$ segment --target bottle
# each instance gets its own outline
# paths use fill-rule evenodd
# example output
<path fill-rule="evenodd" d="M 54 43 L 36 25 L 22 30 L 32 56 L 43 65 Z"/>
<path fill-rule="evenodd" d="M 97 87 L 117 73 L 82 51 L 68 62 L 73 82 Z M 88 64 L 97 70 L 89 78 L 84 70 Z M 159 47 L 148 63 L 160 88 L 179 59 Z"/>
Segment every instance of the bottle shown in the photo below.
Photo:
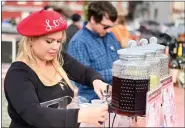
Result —
<path fill-rule="evenodd" d="M 178 57 L 181 57 L 182 55 L 182 44 L 180 42 L 178 49 Z"/>
<path fill-rule="evenodd" d="M 167 40 L 166 42 L 165 53 L 168 57 L 169 55 L 169 49 L 170 41 Z"/>
<path fill-rule="evenodd" d="M 173 57 L 176 58 L 177 56 L 177 47 L 174 47 L 173 50 Z"/>
<path fill-rule="evenodd" d="M 169 55 L 169 48 L 168 44 L 165 48 L 165 53 L 168 57 Z"/>
<path fill-rule="evenodd" d="M 183 55 L 185 58 L 185 42 L 183 45 Z"/>
<path fill-rule="evenodd" d="M 170 64 L 170 74 L 172 75 L 172 79 L 173 83 L 176 83 L 177 82 L 177 78 L 179 73 L 179 69 L 178 71 L 179 67 L 176 59 L 173 59 Z"/>

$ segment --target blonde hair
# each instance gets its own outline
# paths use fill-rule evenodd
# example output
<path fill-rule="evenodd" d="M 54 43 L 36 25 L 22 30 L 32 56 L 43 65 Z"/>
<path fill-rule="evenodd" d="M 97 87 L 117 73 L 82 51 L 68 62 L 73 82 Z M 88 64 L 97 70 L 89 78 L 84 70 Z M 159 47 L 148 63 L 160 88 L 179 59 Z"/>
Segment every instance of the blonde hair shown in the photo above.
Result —
<path fill-rule="evenodd" d="M 23 59 L 25 60 L 27 65 L 31 67 L 35 72 L 37 72 L 36 70 L 37 68 L 35 67 L 36 63 L 35 55 L 34 55 L 29 42 L 30 40 L 38 38 L 39 37 L 25 37 L 25 35 L 19 43 L 18 49 L 17 60 L 21 60 Z M 56 57 L 52 60 L 51 61 L 51 62 L 56 70 L 62 77 L 73 91 L 74 91 L 74 88 L 69 79 L 66 73 L 62 67 L 62 66 L 64 62 L 62 56 L 61 57 L 62 43 L 59 51 L 57 57 Z M 65 38 L 64 40 L 66 39 L 66 35 L 65 31 L 62 31 L 62 35 L 63 34 Z"/>

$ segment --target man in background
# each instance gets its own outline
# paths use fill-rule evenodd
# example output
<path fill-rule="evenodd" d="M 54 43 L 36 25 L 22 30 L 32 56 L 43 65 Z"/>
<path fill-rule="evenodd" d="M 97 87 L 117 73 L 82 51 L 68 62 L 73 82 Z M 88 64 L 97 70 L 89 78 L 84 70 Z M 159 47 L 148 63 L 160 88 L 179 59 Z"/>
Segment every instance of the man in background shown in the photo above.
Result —
<path fill-rule="evenodd" d="M 47 5 L 43 7 L 44 10 L 53 11 L 54 11 L 54 7 L 50 5 Z"/>
<path fill-rule="evenodd" d="M 117 17 L 117 13 L 116 9 L 110 2 L 106 1 L 97 1 L 95 2 L 91 2 L 88 7 L 88 21 L 80 31 L 76 33 L 74 37 L 71 40 L 68 47 L 68 51 L 70 55 L 71 55 L 85 65 L 91 67 L 97 71 L 102 75 L 105 82 L 111 84 L 112 84 L 112 65 L 114 61 L 118 59 L 117 51 L 121 47 L 112 32 L 111 34 L 111 29 L 114 25 L 115 20 L 116 21 Z M 85 97 L 89 103 L 92 99 L 98 99 L 98 97 L 95 93 L 93 89 L 76 83 L 76 84 L 79 88 L 79 96 Z"/>
<path fill-rule="evenodd" d="M 68 43 L 69 43 L 71 39 L 75 34 L 81 27 L 80 25 L 81 17 L 79 14 L 76 13 L 71 16 L 72 24 L 69 26 L 68 27 L 66 31 L 67 37 L 66 43 L 64 45 L 64 49 L 66 52 L 68 47 Z"/>

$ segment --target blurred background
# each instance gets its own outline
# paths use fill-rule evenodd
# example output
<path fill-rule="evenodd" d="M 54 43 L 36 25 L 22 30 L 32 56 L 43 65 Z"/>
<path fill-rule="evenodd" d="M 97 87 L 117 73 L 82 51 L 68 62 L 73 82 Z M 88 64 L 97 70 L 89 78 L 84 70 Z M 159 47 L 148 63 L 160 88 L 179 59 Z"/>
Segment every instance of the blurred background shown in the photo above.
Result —
<path fill-rule="evenodd" d="M 124 15 L 126 22 L 126 26 L 130 34 L 129 38 L 138 41 L 142 38 L 148 39 L 153 36 L 157 37 L 160 44 L 165 45 L 168 49 L 168 53 L 170 58 L 170 62 L 169 67 L 174 75 L 173 80 L 174 83 L 183 88 L 185 83 L 184 81 L 185 77 L 183 72 L 185 72 L 184 68 L 182 64 L 185 63 L 185 2 L 166 2 L 132 1 L 128 1 L 126 2 L 111 2 L 117 9 L 119 14 L 120 11 Z M 2 86 L 3 84 L 5 75 L 12 61 L 14 61 L 16 57 L 18 43 L 21 36 L 17 33 L 16 28 L 16 24 L 22 19 L 31 13 L 38 10 L 42 9 L 48 5 L 53 6 L 54 10 L 60 13 L 66 17 L 68 24 L 72 24 L 71 16 L 75 13 L 79 14 L 82 17 L 80 21 L 80 25 L 82 26 L 83 22 L 86 21 L 87 7 L 90 2 L 78 1 L 70 1 L 68 0 L 60 2 L 60 1 L 35 1 L 22 0 L 12 1 L 5 1 L 5 0 L 1 2 L 2 6 L 2 43 L 1 42 L 2 48 Z M 7 114 L 6 101 L 3 93 L 2 110 L 3 117 L 2 126 L 4 127 L 9 127 L 10 120 Z"/>

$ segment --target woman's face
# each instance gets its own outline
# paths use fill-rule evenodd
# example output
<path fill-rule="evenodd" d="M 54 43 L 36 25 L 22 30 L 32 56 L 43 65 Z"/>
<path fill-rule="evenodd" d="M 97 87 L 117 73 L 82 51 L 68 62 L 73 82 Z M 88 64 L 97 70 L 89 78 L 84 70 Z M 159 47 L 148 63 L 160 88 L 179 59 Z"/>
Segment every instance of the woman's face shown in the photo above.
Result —
<path fill-rule="evenodd" d="M 57 55 L 60 49 L 61 43 L 63 42 L 64 38 L 64 36 L 62 32 L 58 32 L 50 34 L 43 36 L 42 36 L 38 38 L 33 41 L 32 42 L 31 47 L 35 56 L 39 59 L 43 61 L 49 61 L 54 59 Z"/>

